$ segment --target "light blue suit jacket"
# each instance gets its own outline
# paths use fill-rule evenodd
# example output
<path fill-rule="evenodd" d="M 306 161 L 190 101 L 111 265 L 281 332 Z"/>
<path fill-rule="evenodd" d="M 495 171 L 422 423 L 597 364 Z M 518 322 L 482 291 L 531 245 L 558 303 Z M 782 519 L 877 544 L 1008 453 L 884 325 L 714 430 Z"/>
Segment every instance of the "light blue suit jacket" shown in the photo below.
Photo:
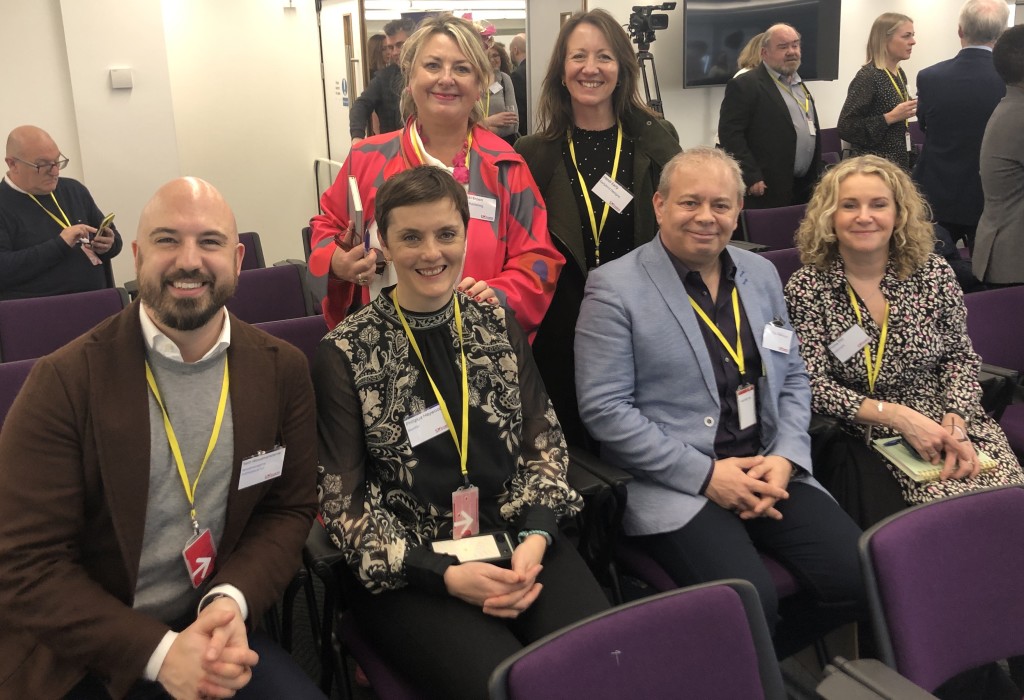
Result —
<path fill-rule="evenodd" d="M 577 326 L 575 346 L 577 388 L 581 417 L 591 434 L 602 443 L 602 457 L 632 473 L 624 525 L 627 535 L 642 535 L 673 531 L 687 524 L 707 501 L 699 492 L 708 477 L 721 410 L 714 372 L 701 330 L 676 270 L 658 235 L 653 240 L 590 274 Z M 764 376 L 758 381 L 757 395 L 762 454 L 780 455 L 800 467 L 793 479 L 817 484 L 810 475 L 810 386 L 794 333 L 788 355 L 760 347 Z M 735 282 L 743 308 L 755 338 L 760 344 L 765 325 L 778 318 L 791 331 L 781 284 L 773 264 L 756 254 L 730 247 L 729 252 L 737 268 Z"/>

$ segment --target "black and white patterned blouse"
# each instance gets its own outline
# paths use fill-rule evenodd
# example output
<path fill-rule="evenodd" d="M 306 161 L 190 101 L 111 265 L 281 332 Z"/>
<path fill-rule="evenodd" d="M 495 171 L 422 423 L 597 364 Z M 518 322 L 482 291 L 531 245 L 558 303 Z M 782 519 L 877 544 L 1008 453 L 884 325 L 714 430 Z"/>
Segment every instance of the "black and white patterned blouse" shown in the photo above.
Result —
<path fill-rule="evenodd" d="M 374 593 L 410 584 L 443 591 L 442 573 L 452 559 L 432 552 L 426 544 L 452 536 L 451 493 L 462 484 L 459 455 L 448 431 L 412 447 L 404 420 L 438 404 L 397 316 L 389 294 L 385 291 L 371 304 L 352 315 L 324 338 L 315 357 L 313 372 L 318 412 L 321 511 L 333 542 L 344 550 L 346 560 L 361 582 Z M 517 527 L 555 532 L 558 518 L 578 512 L 583 501 L 565 480 L 569 457 L 562 432 L 535 367 L 525 334 L 503 308 L 477 302 L 459 293 L 470 396 L 468 471 L 472 484 L 480 489 L 480 531 Z M 422 314 L 403 311 L 456 426 L 461 426 L 461 362 L 455 329 L 453 302 L 436 313 Z"/>
<path fill-rule="evenodd" d="M 981 409 L 981 390 L 977 380 L 981 362 L 966 332 L 966 313 L 961 290 L 951 269 L 944 259 L 934 254 L 907 279 L 898 279 L 890 265 L 879 287 L 890 305 L 886 348 L 873 394 L 869 392 L 863 351 L 841 363 L 827 346 L 858 322 L 848 294 L 841 257 L 825 272 L 806 265 L 791 276 L 784 290 L 790 315 L 810 377 L 813 412 L 838 418 L 845 431 L 863 437 L 866 427 L 853 421 L 865 398 L 905 405 L 940 423 L 948 411 L 964 415 L 972 444 L 995 459 L 1000 466 L 968 480 L 935 481 L 917 484 L 892 467 L 909 503 L 919 503 L 944 496 L 1007 483 L 1024 483 L 1024 475 L 1000 427 Z M 869 314 L 863 313 L 863 326 L 871 341 L 868 347 L 874 358 L 881 330 Z M 891 429 L 875 426 L 873 436 L 898 435 Z"/>
<path fill-rule="evenodd" d="M 851 144 L 855 155 L 873 154 L 887 159 L 909 171 L 911 165 L 906 142 L 908 128 L 904 119 L 888 125 L 883 116 L 908 98 L 907 78 L 901 67 L 892 76 L 900 90 L 896 88 L 886 71 L 867 63 L 858 71 L 851 83 L 837 124 L 840 137 Z"/>

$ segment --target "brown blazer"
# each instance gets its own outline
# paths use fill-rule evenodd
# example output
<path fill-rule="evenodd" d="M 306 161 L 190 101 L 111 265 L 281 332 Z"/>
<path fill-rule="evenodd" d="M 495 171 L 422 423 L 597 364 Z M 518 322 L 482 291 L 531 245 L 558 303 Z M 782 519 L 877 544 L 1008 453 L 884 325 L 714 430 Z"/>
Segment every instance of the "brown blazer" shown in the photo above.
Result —
<path fill-rule="evenodd" d="M 120 698 L 143 673 L 144 666 L 169 626 L 131 609 L 143 539 L 150 458 L 148 390 L 144 370 L 145 349 L 137 302 L 63 348 L 37 362 L 8 415 L 0 440 L 0 698 L 60 697 L 89 671 L 104 679 L 112 696 Z M 234 453 L 232 486 L 214 574 L 206 585 L 229 583 L 241 589 L 249 606 L 249 620 L 257 620 L 279 596 L 300 567 L 300 554 L 316 510 L 316 454 L 314 400 L 306 360 L 298 350 L 232 317 L 230 358 Z M 288 447 L 281 477 L 238 491 L 241 460 L 279 443 Z"/>

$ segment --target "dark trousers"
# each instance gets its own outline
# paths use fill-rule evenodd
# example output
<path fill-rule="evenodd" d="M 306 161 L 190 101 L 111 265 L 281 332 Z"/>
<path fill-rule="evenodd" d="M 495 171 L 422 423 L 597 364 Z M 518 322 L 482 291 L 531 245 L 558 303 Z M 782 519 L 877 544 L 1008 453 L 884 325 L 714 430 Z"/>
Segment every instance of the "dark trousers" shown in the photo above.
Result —
<path fill-rule="evenodd" d="M 758 591 L 772 635 L 780 619 L 778 596 L 770 575 L 761 561 L 759 550 L 769 554 L 789 570 L 814 601 L 843 611 L 836 620 L 836 624 L 865 617 L 866 599 L 858 562 L 857 543 L 861 531 L 826 493 L 805 483 L 793 482 L 788 486 L 789 498 L 776 506 L 784 518 L 778 521 L 767 518 L 744 521 L 728 510 L 710 501 L 682 528 L 671 532 L 634 538 L 665 570 L 678 585 L 683 586 L 724 578 L 737 578 L 750 581 Z M 808 629 L 818 621 L 806 620 Z"/>
<path fill-rule="evenodd" d="M 325 696 L 289 654 L 261 631 L 249 633 L 249 647 L 259 655 L 259 663 L 252 668 L 252 680 L 233 696 L 236 700 L 278 700 L 282 698 L 304 699 L 309 698 L 326 700 Z M 65 700 L 110 700 L 110 696 L 100 681 L 93 675 L 88 675 L 65 696 Z M 165 700 L 170 697 L 157 682 L 139 681 L 126 696 L 127 700 Z"/>
<path fill-rule="evenodd" d="M 583 560 L 569 542 L 560 537 L 545 555 L 539 581 L 544 587 L 534 604 L 515 620 L 501 619 L 484 614 L 481 609 L 450 596 L 440 596 L 410 587 L 374 595 L 364 589 L 352 591 L 352 610 L 362 631 L 372 642 L 376 650 L 398 669 L 407 680 L 428 697 L 470 699 L 488 697 L 487 682 L 492 671 L 500 662 L 529 643 L 585 617 L 607 609 L 608 601 Z"/>

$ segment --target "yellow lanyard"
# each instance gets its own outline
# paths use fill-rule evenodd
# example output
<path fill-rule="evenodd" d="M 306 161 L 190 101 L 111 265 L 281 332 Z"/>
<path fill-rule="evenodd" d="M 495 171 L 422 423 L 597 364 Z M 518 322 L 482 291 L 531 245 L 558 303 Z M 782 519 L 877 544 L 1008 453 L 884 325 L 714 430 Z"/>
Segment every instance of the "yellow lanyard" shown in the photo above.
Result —
<path fill-rule="evenodd" d="M 571 129 L 567 135 L 571 157 L 586 205 L 595 246 L 595 263 L 600 266 L 600 240 L 608 215 L 610 207 L 608 202 L 604 203 L 600 226 L 598 226 L 586 183 L 578 168 Z M 616 179 L 619 165 L 623 135 L 621 122 L 617 122 L 617 136 L 611 176 L 613 180 Z"/>
<path fill-rule="evenodd" d="M 864 353 L 869 391 L 873 394 L 876 381 L 879 375 L 884 353 L 887 335 L 887 325 L 890 306 L 886 300 L 885 313 L 875 359 L 873 364 L 868 345 L 864 346 Z M 848 293 L 859 325 L 863 328 L 863 320 L 857 299 L 851 285 L 847 284 Z"/>
<path fill-rule="evenodd" d="M 692 297 L 688 297 L 691 305 L 698 315 L 712 331 L 729 353 L 735 362 L 742 379 L 745 374 L 745 359 L 743 355 L 739 306 L 737 290 L 734 286 L 731 296 L 736 327 L 736 348 L 732 347 L 725 338 L 717 326 L 707 315 Z"/>
<path fill-rule="evenodd" d="M 888 69 L 884 69 L 892 84 L 901 99 L 905 101 L 910 99 L 909 92 L 904 88 L 900 87 L 892 73 Z M 909 118 L 904 120 L 905 126 L 909 127 Z"/>
<path fill-rule="evenodd" d="M 213 429 L 206 452 L 194 481 L 190 482 L 184 463 L 179 444 L 174 431 L 166 408 L 163 402 L 154 376 L 147 360 L 146 365 L 146 374 L 147 382 L 162 413 L 166 436 L 190 505 L 190 518 L 192 522 L 194 533 L 198 535 L 199 526 L 196 515 L 195 502 L 196 487 L 200 478 L 217 443 L 225 412 L 229 388 L 229 374 L 227 357 L 225 357 L 221 394 L 219 400 L 217 412 Z"/>
<path fill-rule="evenodd" d="M 804 94 L 803 105 L 799 100 L 791 88 L 776 77 L 775 78 L 776 82 L 785 90 L 802 109 L 809 118 L 810 104 L 809 94 L 802 81 L 800 84 Z"/>
<path fill-rule="evenodd" d="M 420 139 L 419 135 L 415 130 L 415 123 L 409 127 L 414 130 L 410 140 L 413 146 L 415 152 L 420 161 L 420 165 L 426 164 L 426 159 L 420 147 Z M 470 157 L 473 140 L 471 129 L 467 135 L 466 147 L 465 164 L 466 169 L 469 170 Z"/>
<path fill-rule="evenodd" d="M 461 357 L 461 381 L 462 401 L 461 442 L 457 433 L 447 405 L 430 374 L 416 340 L 405 318 L 397 299 L 396 289 L 392 289 L 391 296 L 397 314 L 412 348 L 420 362 L 436 398 L 441 411 L 460 458 L 460 467 L 461 473 L 468 486 L 467 460 L 468 456 L 468 415 L 469 401 L 467 365 L 463 341 L 463 330 L 460 306 L 457 295 L 454 299 L 454 308 L 456 327 Z"/>
<path fill-rule="evenodd" d="M 29 193 L 29 195 L 36 203 L 36 204 L 46 212 L 50 218 L 63 228 L 68 228 L 72 225 L 67 215 L 60 206 L 55 197 L 54 193 L 51 192 L 51 197 L 55 205 L 63 218 L 64 219 L 59 218 L 47 209 L 41 203 L 34 195 Z"/>

